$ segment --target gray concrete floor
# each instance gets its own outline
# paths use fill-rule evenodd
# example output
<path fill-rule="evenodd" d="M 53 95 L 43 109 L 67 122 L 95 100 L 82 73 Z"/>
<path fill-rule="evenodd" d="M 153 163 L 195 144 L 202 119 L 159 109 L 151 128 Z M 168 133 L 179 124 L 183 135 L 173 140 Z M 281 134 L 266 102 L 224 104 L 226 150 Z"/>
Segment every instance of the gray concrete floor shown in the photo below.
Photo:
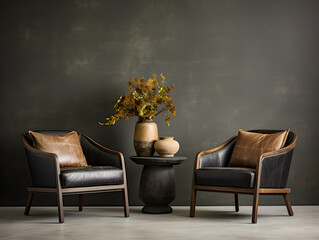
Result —
<path fill-rule="evenodd" d="M 122 207 L 84 207 L 83 212 L 78 212 L 76 207 L 65 207 L 65 224 L 58 224 L 57 207 L 32 207 L 29 217 L 23 215 L 24 207 L 0 207 L 0 239 L 55 239 L 136 239 L 140 240 L 147 239 L 172 239 L 176 240 L 183 239 L 264 239 L 319 239 L 319 206 L 292 206 L 295 213 L 293 217 L 288 216 L 285 206 L 259 206 L 258 224 L 251 224 L 251 207 L 243 206 L 238 213 L 234 212 L 234 208 L 229 206 L 225 207 L 197 207 L 195 218 L 188 217 L 189 207 L 173 207 L 174 211 L 172 214 L 157 215 L 141 214 L 141 207 L 131 207 L 131 214 L 130 218 L 124 218 Z"/>

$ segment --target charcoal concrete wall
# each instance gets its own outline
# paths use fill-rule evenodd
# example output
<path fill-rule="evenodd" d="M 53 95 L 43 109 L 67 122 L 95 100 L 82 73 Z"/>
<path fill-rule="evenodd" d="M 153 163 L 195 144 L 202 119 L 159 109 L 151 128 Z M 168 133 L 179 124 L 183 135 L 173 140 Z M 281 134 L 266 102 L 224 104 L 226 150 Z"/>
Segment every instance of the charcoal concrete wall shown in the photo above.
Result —
<path fill-rule="evenodd" d="M 123 152 L 126 160 L 130 205 L 141 205 L 138 194 L 139 181 L 142 167 L 129 160 L 129 156 L 134 155 L 133 142 L 133 132 L 136 119 L 119 121 L 115 126 L 102 127 L 98 123 L 113 113 L 114 101 L 128 90 L 127 83 L 130 77 L 140 77 L 163 72 L 170 84 L 175 84 L 176 119 L 168 128 L 161 117 L 157 118 L 159 134 L 173 136 L 179 141 L 181 146 L 179 154 L 188 158 L 183 164 L 175 167 L 177 195 L 173 205 L 189 205 L 194 156 L 197 152 L 215 147 L 235 134 L 239 128 L 248 129 L 292 129 L 299 137 L 292 164 L 288 184 L 292 189 L 291 200 L 293 204 L 319 204 L 318 186 L 319 182 L 318 138 L 319 106 L 318 96 L 319 84 L 319 1 L 274 0 L 264 1 L 184 0 L 138 0 L 134 1 L 112 0 L 70 0 L 66 1 L 48 0 L 26 1 L 8 0 L 1 1 L 0 14 L 1 19 L 0 38 L 1 73 L 0 98 L 1 113 L 0 204 L 5 206 L 24 205 L 26 198 L 26 187 L 32 184 L 26 158 L 20 139 L 21 132 L 32 129 L 75 129 L 85 133 L 103 145 Z M 197 200 L 199 205 L 233 205 L 233 195 L 213 193 L 200 193 Z M 123 202 L 119 193 L 86 196 L 83 203 L 91 205 L 118 205 Z M 35 199 L 35 204 L 44 205 L 56 204 L 55 198 L 40 196 Z M 281 197 L 262 197 L 261 204 L 284 204 Z M 241 204 L 251 204 L 251 196 L 241 196 Z M 65 197 L 66 204 L 76 204 L 77 197 Z"/>

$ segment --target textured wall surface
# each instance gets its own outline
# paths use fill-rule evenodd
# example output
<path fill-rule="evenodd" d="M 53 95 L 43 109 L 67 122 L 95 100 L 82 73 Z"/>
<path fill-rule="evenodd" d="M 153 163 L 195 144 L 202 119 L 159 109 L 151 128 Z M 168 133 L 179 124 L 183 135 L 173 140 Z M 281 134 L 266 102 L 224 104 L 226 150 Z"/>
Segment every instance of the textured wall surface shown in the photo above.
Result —
<path fill-rule="evenodd" d="M 0 16 L 1 79 L 0 96 L 1 116 L 0 205 L 24 205 L 26 198 L 26 187 L 32 183 L 20 136 L 23 131 L 31 129 L 75 129 L 85 133 L 103 145 L 123 152 L 126 159 L 130 204 L 141 205 L 138 195 L 139 180 L 142 168 L 129 160 L 129 156 L 134 155 L 133 134 L 136 119 L 118 122 L 115 126 L 104 127 L 97 124 L 112 114 L 114 101 L 127 90 L 127 83 L 130 77 L 150 76 L 154 72 L 163 72 L 169 83 L 177 85 L 173 94 L 176 103 L 177 117 L 168 128 L 162 118 L 158 118 L 159 135 L 174 136 L 181 144 L 179 155 L 187 156 L 188 160 L 175 168 L 176 174 L 177 195 L 173 205 L 189 205 L 194 157 L 197 152 L 215 147 L 237 133 L 238 129 L 290 129 L 298 134 L 299 139 L 295 151 L 288 184 L 292 189 L 291 200 L 293 204 L 319 204 L 318 177 L 319 162 L 317 145 L 319 114 L 318 92 L 319 88 L 319 1 L 252 1 L 160 0 L 124 1 L 80 0 L 58 1 L 54 0 L 22 1 L 1 1 Z M 198 193 L 198 205 L 222 205 L 233 204 L 233 195 L 213 193 Z M 108 204 L 112 205 L 121 204 L 122 200 L 119 193 L 88 195 L 84 200 L 84 204 L 101 205 Z M 262 197 L 261 204 L 284 204 L 281 197 Z M 38 196 L 34 204 L 55 204 L 55 197 Z M 253 199 L 249 196 L 240 196 L 241 204 L 250 204 Z M 77 197 L 65 197 L 65 204 L 73 204 Z"/>

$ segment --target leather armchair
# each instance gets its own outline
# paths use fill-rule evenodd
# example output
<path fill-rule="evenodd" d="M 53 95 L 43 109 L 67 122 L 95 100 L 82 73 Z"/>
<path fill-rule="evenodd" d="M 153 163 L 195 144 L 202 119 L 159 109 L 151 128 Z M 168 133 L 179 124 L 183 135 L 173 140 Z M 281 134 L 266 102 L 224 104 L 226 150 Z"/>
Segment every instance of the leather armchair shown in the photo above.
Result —
<path fill-rule="evenodd" d="M 235 211 L 239 212 L 238 194 L 250 194 L 254 196 L 252 218 L 252 223 L 256 223 L 258 209 L 259 195 L 269 194 L 276 195 L 283 195 L 289 215 L 293 216 L 291 205 L 287 194 L 291 192 L 290 188 L 286 188 L 287 181 L 294 148 L 296 144 L 297 138 L 296 133 L 290 132 L 284 147 L 276 151 L 265 153 L 261 155 L 257 164 L 256 168 L 228 167 L 232 152 L 235 145 L 237 136 L 232 137 L 223 144 L 215 148 L 198 153 L 196 157 L 194 166 L 192 190 L 190 209 L 190 216 L 194 217 L 195 213 L 196 195 L 196 191 L 208 191 L 230 193 L 235 193 Z M 262 133 L 275 133 L 282 130 L 252 130 L 249 132 Z"/>
<path fill-rule="evenodd" d="M 29 193 L 25 211 L 25 215 L 29 214 L 34 195 L 39 193 L 56 194 L 58 202 L 59 222 L 64 223 L 63 199 L 63 195 L 79 194 L 79 211 L 82 211 L 82 205 L 83 194 L 117 191 L 122 191 L 124 200 L 124 211 L 125 217 L 129 217 L 129 208 L 127 187 L 126 178 L 125 165 L 123 153 L 109 149 L 97 143 L 87 136 L 78 132 L 80 143 L 89 166 L 87 167 L 68 167 L 60 168 L 59 162 L 56 154 L 38 150 L 34 148 L 33 140 L 27 131 L 22 134 L 22 141 L 25 148 L 31 174 L 33 186 L 26 188 Z M 63 135 L 71 131 L 61 130 L 41 130 L 35 132 L 52 135 Z"/>

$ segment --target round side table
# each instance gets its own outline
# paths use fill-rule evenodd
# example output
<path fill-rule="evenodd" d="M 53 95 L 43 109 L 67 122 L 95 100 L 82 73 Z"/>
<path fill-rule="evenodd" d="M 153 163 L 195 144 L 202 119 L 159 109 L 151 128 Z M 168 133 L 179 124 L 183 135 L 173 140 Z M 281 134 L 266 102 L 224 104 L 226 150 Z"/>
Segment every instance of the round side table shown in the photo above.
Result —
<path fill-rule="evenodd" d="M 143 213 L 157 214 L 172 213 L 172 209 L 169 205 L 175 198 L 175 174 L 173 166 L 174 165 L 182 164 L 181 163 L 186 160 L 186 157 L 178 157 L 180 156 L 172 157 L 136 157 L 134 156 L 129 158 L 137 164 L 144 165 L 140 181 L 139 195 L 141 200 L 145 203 L 145 205 L 142 210 Z"/>

